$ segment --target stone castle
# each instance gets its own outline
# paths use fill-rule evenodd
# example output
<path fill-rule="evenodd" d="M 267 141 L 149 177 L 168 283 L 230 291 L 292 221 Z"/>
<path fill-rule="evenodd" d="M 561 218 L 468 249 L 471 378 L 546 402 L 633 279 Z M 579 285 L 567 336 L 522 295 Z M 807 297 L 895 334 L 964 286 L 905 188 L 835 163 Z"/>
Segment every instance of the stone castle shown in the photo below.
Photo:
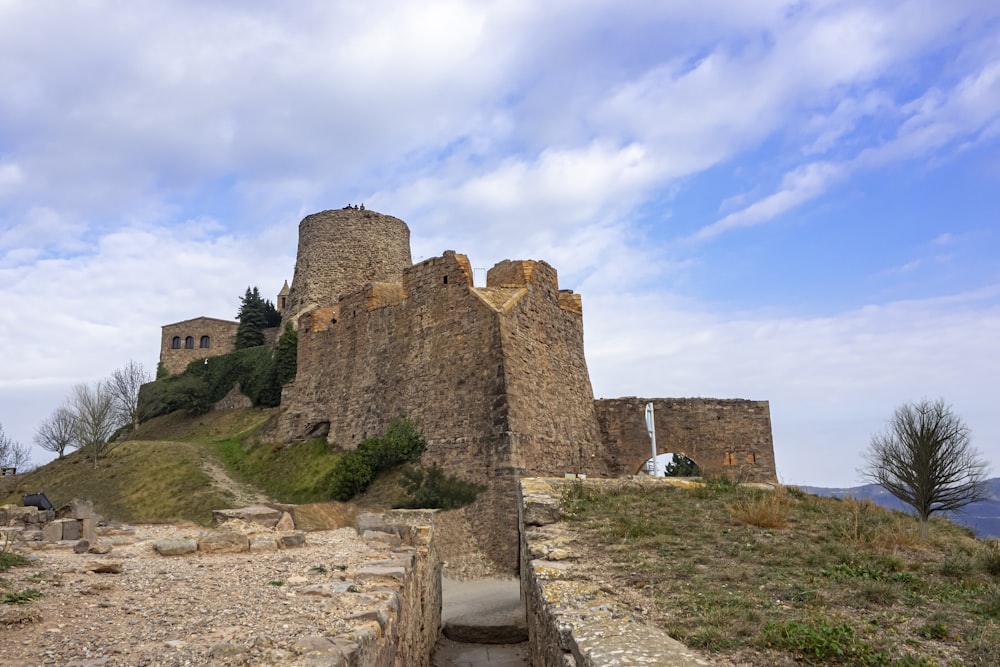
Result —
<path fill-rule="evenodd" d="M 422 463 L 440 465 L 446 472 L 488 487 L 466 513 L 483 549 L 496 563 L 513 568 L 517 562 L 517 480 L 525 476 L 623 476 L 639 473 L 651 455 L 643 408 L 648 401 L 654 403 L 658 451 L 684 454 L 699 464 L 705 476 L 726 475 L 748 481 L 776 482 L 768 402 L 762 401 L 698 398 L 594 398 L 584 353 L 581 297 L 570 290 L 560 290 L 555 269 L 541 260 L 503 260 L 488 271 L 485 286 L 475 286 L 468 257 L 452 251 L 412 265 L 408 227 L 402 220 L 372 211 L 349 208 L 308 215 L 299 225 L 298 253 L 292 284 L 278 293 L 278 309 L 298 330 L 298 373 L 283 390 L 275 440 L 290 443 L 320 436 L 337 448 L 352 448 L 366 438 L 382 433 L 390 420 L 403 415 L 417 420 L 428 444 Z M 171 373 L 182 371 L 191 360 L 231 351 L 237 323 L 203 317 L 163 326 L 161 361 Z"/>

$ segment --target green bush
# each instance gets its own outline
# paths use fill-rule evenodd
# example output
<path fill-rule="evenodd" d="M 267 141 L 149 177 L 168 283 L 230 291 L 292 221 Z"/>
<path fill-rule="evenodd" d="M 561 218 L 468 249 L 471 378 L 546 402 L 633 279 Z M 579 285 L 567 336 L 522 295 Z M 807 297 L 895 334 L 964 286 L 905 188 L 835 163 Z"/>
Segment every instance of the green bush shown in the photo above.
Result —
<path fill-rule="evenodd" d="M 142 387 L 139 399 L 144 420 L 179 410 L 184 410 L 192 414 L 204 414 L 238 384 L 242 393 L 249 398 L 255 407 L 274 407 L 280 404 L 282 386 L 294 378 L 296 371 L 297 335 L 289 324 L 274 350 L 265 345 L 236 350 L 229 353 L 191 362 L 183 373 L 158 379 Z"/>
<path fill-rule="evenodd" d="M 363 458 L 352 453 L 341 458 L 337 465 L 333 470 L 329 479 L 329 494 L 332 499 L 340 501 L 347 501 L 366 489 L 374 479 L 374 473 Z"/>
<path fill-rule="evenodd" d="M 479 493 L 484 490 L 485 486 L 461 480 L 453 476 L 446 476 L 438 466 L 434 465 L 430 469 L 406 467 L 402 470 L 403 478 L 402 483 L 407 495 L 405 499 L 394 507 L 409 509 L 425 508 L 448 509 L 455 509 L 466 506 L 475 501 Z"/>
<path fill-rule="evenodd" d="M 330 495 L 333 499 L 343 501 L 349 500 L 368 487 L 378 474 L 392 469 L 404 463 L 416 461 L 426 448 L 426 442 L 419 432 L 415 423 L 407 418 L 395 418 L 389 425 L 384 435 L 363 441 L 355 450 L 342 457 L 330 475 L 328 485 Z"/>

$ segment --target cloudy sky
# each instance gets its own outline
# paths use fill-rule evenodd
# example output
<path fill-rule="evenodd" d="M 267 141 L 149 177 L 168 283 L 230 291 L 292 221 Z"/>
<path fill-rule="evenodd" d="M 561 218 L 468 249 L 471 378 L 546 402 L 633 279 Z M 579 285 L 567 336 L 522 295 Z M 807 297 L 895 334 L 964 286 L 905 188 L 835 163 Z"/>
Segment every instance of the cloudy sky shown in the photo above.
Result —
<path fill-rule="evenodd" d="M 402 218 L 411 228 L 415 261 L 455 249 L 483 269 L 505 258 L 544 259 L 559 269 L 561 287 L 583 293 L 588 361 L 596 395 L 743 397 L 770 401 L 779 478 L 788 484 L 855 485 L 862 452 L 898 404 L 943 396 L 971 427 L 975 445 L 1000 469 L 1000 4 L 994 1 L 638 1 L 276 2 L 0 0 L 0 398 L 0 425 L 23 444 L 77 383 L 95 381 L 132 358 L 154 368 L 161 325 L 199 315 L 232 318 L 249 284 L 272 296 L 293 273 L 297 222 L 308 213 L 355 203 Z M 52 455 L 35 449 L 38 464 Z"/>

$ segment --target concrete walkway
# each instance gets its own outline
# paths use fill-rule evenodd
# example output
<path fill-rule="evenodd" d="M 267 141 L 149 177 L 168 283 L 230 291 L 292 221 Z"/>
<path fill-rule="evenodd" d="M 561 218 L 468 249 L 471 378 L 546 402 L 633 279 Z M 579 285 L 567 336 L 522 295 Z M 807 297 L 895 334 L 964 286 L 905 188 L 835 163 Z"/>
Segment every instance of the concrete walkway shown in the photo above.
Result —
<path fill-rule="evenodd" d="M 520 582 L 515 579 L 486 579 L 466 581 L 453 580 L 446 577 L 442 579 L 442 627 L 444 635 L 436 647 L 433 660 L 434 667 L 473 667 L 484 665 L 495 667 L 525 667 L 529 665 L 526 639 L 527 635 L 524 605 L 520 598 Z"/>
<path fill-rule="evenodd" d="M 529 663 L 528 656 L 527 641 L 517 644 L 474 644 L 455 642 L 443 637 L 436 646 L 432 663 L 433 667 L 477 667 L 481 666 L 498 667 L 528 667 Z"/>

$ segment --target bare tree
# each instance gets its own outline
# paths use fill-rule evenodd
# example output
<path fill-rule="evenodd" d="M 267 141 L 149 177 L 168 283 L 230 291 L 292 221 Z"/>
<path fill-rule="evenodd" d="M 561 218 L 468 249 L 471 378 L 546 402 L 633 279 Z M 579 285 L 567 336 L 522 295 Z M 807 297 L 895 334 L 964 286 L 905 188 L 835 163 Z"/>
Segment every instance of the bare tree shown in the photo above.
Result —
<path fill-rule="evenodd" d="M 76 439 L 77 431 L 75 411 L 66 405 L 59 407 L 38 426 L 34 438 L 34 443 L 41 448 L 58 454 L 59 460 L 64 457 L 66 449 L 78 446 Z"/>
<path fill-rule="evenodd" d="M 0 425 L 0 466 L 24 470 L 30 463 L 30 449 L 13 440 L 3 431 L 2 425 Z"/>
<path fill-rule="evenodd" d="M 114 400 L 107 381 L 99 381 L 92 386 L 85 384 L 77 384 L 70 399 L 76 422 L 75 437 L 79 447 L 83 451 L 92 459 L 96 468 L 100 458 L 106 454 L 113 446 L 110 439 L 115 430 L 123 423 L 118 420 L 114 407 Z"/>
<path fill-rule="evenodd" d="M 920 536 L 926 536 L 926 522 L 933 512 L 956 510 L 984 497 L 984 482 L 989 466 L 971 445 L 969 427 L 940 399 L 932 402 L 925 399 L 919 402 L 906 404 L 896 409 L 884 433 L 873 436 L 866 458 L 866 465 L 860 471 L 865 479 L 880 485 L 896 497 L 916 510 L 920 524 Z"/>
<path fill-rule="evenodd" d="M 108 388 L 112 396 L 114 409 L 118 420 L 121 424 L 131 424 L 132 430 L 136 431 L 140 418 L 138 397 L 141 386 L 153 380 L 152 376 L 141 363 L 131 360 L 124 366 L 113 371 L 107 382 Z"/>

